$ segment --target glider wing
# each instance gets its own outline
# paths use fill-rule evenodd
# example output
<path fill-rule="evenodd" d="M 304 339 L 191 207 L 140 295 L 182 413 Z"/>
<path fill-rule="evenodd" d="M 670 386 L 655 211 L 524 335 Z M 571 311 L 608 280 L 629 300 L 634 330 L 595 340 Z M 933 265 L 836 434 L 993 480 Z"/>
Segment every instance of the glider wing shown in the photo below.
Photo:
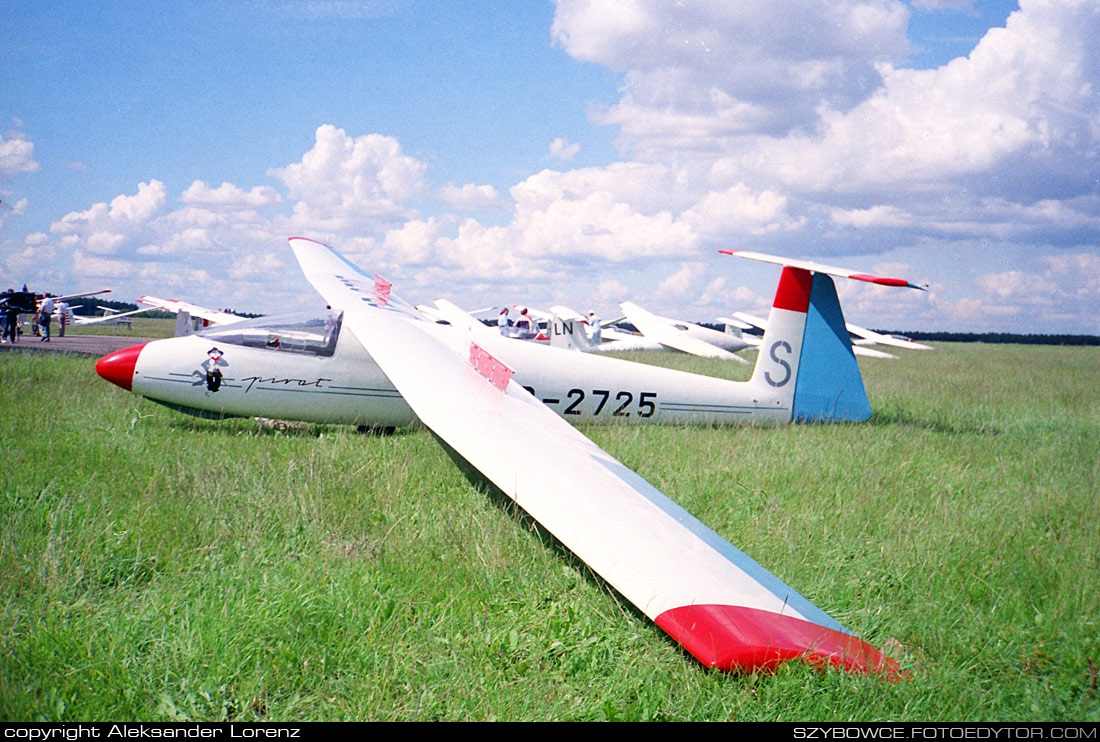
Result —
<path fill-rule="evenodd" d="M 848 331 L 870 343 L 879 344 L 901 348 L 917 350 L 932 350 L 931 346 L 926 345 L 910 340 L 903 340 L 892 336 L 879 333 L 873 331 L 847 322 L 846 327 Z"/>
<path fill-rule="evenodd" d="M 628 320 L 632 324 L 644 335 L 668 347 L 698 356 L 733 360 L 743 363 L 748 362 L 738 356 L 714 345 L 690 336 L 679 330 L 666 320 L 653 314 L 631 302 L 621 302 L 620 305 Z"/>
<path fill-rule="evenodd" d="M 114 321 L 123 318 L 146 312 L 151 311 L 152 307 L 120 313 L 107 313 L 102 316 L 95 317 L 73 314 L 71 315 L 75 324 L 80 325 L 88 325 Z"/>
<path fill-rule="evenodd" d="M 147 295 L 139 297 L 138 301 L 153 308 L 175 313 L 186 312 L 191 316 L 200 318 L 213 325 L 226 324 L 242 321 L 247 318 L 230 313 L 214 310 L 174 299 L 166 300 Z"/>
<path fill-rule="evenodd" d="M 345 309 L 344 322 L 427 427 L 705 665 L 731 670 L 757 671 L 790 659 L 896 674 L 897 666 L 711 530 L 557 416 L 511 378 L 512 371 L 478 346 L 476 335 L 421 321 L 358 299 L 364 274 L 349 276 L 347 265 L 321 244 L 295 239 L 291 244 L 309 280 L 333 306 Z M 555 465 L 535 468 L 527 465 L 530 450 L 537 450 Z M 332 268 L 342 271 L 340 275 L 325 275 Z"/>

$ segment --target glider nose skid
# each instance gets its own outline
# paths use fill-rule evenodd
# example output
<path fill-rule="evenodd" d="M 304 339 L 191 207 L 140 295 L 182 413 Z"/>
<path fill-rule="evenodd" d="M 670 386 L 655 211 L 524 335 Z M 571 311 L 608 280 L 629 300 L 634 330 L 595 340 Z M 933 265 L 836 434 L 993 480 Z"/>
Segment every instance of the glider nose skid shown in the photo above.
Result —
<path fill-rule="evenodd" d="M 95 369 L 98 375 L 110 382 L 128 391 L 132 391 L 134 373 L 138 358 L 146 344 L 141 344 L 119 350 L 102 357 L 96 364 Z"/>

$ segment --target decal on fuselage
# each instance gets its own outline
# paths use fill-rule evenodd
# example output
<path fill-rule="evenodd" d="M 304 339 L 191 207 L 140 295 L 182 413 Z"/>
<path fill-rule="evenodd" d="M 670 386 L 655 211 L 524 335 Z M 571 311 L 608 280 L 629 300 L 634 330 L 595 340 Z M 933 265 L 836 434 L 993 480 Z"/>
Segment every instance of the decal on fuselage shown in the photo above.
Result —
<path fill-rule="evenodd" d="M 288 386 L 295 385 L 298 387 L 310 387 L 322 388 L 322 382 L 331 381 L 334 379 L 321 377 L 312 380 L 295 378 L 281 378 L 273 376 L 268 377 L 254 376 L 241 378 L 241 382 L 246 384 L 245 393 L 251 392 L 256 383 Z"/>
<path fill-rule="evenodd" d="M 597 400 L 596 408 L 586 413 L 594 418 L 605 411 L 613 417 L 631 417 L 632 411 L 638 416 L 644 418 L 652 417 L 656 411 L 657 393 L 651 391 L 636 393 L 624 390 L 616 392 L 605 389 L 592 389 L 589 394 Z M 560 414 L 567 415 L 581 415 L 585 412 L 577 408 L 588 396 L 585 391 L 579 388 L 572 388 L 566 394 L 568 404 Z M 552 407 L 563 403 L 559 397 L 540 398 L 532 386 L 524 386 L 526 390 L 545 404 Z M 613 398 L 614 402 L 607 404 Z"/>
<path fill-rule="evenodd" d="M 777 356 L 777 351 L 782 348 L 788 355 L 792 352 L 792 347 L 788 342 L 780 340 L 772 344 L 769 350 L 769 358 L 784 369 L 784 375 L 779 380 L 773 379 L 770 371 L 765 372 L 764 377 L 768 384 L 774 387 L 781 387 L 787 384 L 790 380 L 792 374 L 790 364 L 785 360 Z"/>
<path fill-rule="evenodd" d="M 220 388 L 223 379 L 223 375 L 220 369 L 221 366 L 227 366 L 228 364 L 223 358 L 223 352 L 215 346 L 207 351 L 207 358 L 201 365 L 203 372 L 203 377 L 208 391 L 213 392 L 217 392 Z"/>

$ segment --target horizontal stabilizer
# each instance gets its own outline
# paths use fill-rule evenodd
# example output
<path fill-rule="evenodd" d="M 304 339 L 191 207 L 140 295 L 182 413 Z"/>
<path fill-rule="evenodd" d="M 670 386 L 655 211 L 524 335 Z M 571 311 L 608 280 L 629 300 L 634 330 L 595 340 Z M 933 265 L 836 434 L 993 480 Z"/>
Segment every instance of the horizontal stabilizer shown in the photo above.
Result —
<path fill-rule="evenodd" d="M 879 276 L 826 265 L 814 262 L 779 257 L 750 251 L 721 249 L 719 253 L 740 257 L 806 270 L 838 276 L 871 283 L 878 285 L 906 287 L 922 290 L 928 288 L 910 282 L 904 279 Z"/>

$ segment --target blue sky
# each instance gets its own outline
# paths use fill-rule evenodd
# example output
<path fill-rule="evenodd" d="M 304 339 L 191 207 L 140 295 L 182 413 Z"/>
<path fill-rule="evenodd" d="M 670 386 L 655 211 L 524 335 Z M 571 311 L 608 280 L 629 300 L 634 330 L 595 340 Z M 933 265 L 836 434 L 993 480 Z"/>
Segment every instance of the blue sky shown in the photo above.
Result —
<path fill-rule="evenodd" d="M 308 1 L 47 3 L 7 0 L 0 8 L 0 283 L 60 292 L 109 285 L 124 299 L 145 293 L 258 312 L 314 306 L 318 300 L 298 274 L 285 238 L 300 234 L 330 243 L 366 269 L 381 272 L 412 302 L 445 296 L 464 306 L 565 303 L 609 316 L 627 298 L 660 313 L 704 320 L 734 310 L 758 311 L 770 302 L 776 270 L 717 256 L 718 247 L 752 249 L 902 275 L 932 286 L 928 294 L 839 285 L 850 320 L 878 328 L 1100 333 L 1100 54 L 1100 10 L 1094 1 L 784 0 L 762 3 L 561 0 L 557 2 Z"/>

